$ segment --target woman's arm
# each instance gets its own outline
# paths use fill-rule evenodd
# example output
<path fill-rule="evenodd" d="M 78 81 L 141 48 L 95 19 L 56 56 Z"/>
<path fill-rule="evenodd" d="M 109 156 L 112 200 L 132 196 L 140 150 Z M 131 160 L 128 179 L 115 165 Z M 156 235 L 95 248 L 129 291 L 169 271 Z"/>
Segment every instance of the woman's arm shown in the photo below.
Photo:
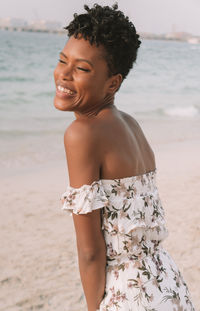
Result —
<path fill-rule="evenodd" d="M 106 248 L 101 226 L 101 221 L 100 208 L 90 213 L 77 215 L 73 214 L 73 217 L 76 234 L 77 245 L 79 265 L 80 274 L 83 287 L 88 307 L 88 311 L 96 311 L 98 308 L 104 294 L 106 277 L 105 271 L 106 263 Z M 66 131 L 64 140 L 69 174 L 70 186 L 77 188 L 81 187 L 84 184 L 89 184 L 99 179 L 100 161 L 100 154 L 98 144 L 98 135 L 94 131 L 90 124 L 76 120 L 70 126 Z"/>
<path fill-rule="evenodd" d="M 105 243 L 101 229 L 100 222 L 100 210 L 97 210 L 85 215 L 74 215 L 73 217 L 75 226 L 77 241 L 78 254 L 80 275 L 88 307 L 88 311 L 96 311 L 103 297 L 105 288 L 105 277 L 106 255 L 106 250 Z"/>

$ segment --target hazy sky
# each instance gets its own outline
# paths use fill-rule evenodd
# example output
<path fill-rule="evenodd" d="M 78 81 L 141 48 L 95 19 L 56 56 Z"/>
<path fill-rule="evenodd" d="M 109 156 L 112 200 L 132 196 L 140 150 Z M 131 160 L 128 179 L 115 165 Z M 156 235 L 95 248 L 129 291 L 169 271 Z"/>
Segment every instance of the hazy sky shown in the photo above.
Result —
<path fill-rule="evenodd" d="M 158 33 L 163 33 L 170 32 L 172 28 L 176 31 L 186 31 L 195 34 L 200 35 L 200 0 L 118 0 L 119 8 L 129 16 L 135 25 L 138 31 L 142 31 Z M 83 12 L 83 4 L 92 4 L 96 2 L 100 4 L 112 5 L 115 1 L 111 0 L 101 0 L 97 1 L 85 0 L 0 0 L 0 17 L 21 17 L 28 20 L 39 19 L 47 19 L 60 21 L 64 27 L 72 18 L 74 11 L 78 13 Z"/>

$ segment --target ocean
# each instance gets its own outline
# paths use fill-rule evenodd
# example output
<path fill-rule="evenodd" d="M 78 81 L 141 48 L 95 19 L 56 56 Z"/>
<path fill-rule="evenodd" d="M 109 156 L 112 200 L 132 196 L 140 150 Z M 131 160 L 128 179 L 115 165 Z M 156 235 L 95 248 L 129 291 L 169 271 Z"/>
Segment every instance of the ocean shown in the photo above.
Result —
<path fill-rule="evenodd" d="M 68 39 L 65 35 L 41 33 L 11 32 L 0 30 L 0 37 L 0 120 L 0 142 L 1 146 L 0 161 L 1 171 L 11 172 L 32 167 L 36 164 L 41 165 L 47 161 L 58 161 L 64 157 L 63 142 L 63 134 L 67 126 L 74 118 L 73 112 L 62 112 L 55 109 L 53 103 L 55 88 L 53 78 L 53 72 L 59 58 L 59 54 Z M 137 61 L 129 75 L 122 85 L 115 101 L 116 106 L 130 114 L 138 120 L 150 119 L 155 121 L 165 119 L 171 120 L 182 119 L 200 120 L 200 97 L 199 92 L 200 70 L 200 45 L 183 42 L 150 40 L 143 40 L 138 55 Z"/>

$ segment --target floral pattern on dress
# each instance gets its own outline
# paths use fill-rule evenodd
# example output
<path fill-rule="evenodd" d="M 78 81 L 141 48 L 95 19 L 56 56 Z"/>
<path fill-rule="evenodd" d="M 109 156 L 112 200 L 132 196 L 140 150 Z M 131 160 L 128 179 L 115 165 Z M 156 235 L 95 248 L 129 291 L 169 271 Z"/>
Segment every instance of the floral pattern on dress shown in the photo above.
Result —
<path fill-rule="evenodd" d="M 168 235 L 165 219 L 165 213 L 161 202 L 156 184 L 156 175 L 157 169 L 142 175 L 110 180 L 102 179 L 95 181 L 90 185 L 84 185 L 78 189 L 68 186 L 66 192 L 62 195 L 63 209 L 78 214 L 85 214 L 97 209 L 101 208 L 102 228 L 107 248 L 106 283 L 105 294 L 98 311 L 195 311 L 186 282 L 185 282 L 181 273 L 170 255 L 162 246 L 162 242 Z"/>

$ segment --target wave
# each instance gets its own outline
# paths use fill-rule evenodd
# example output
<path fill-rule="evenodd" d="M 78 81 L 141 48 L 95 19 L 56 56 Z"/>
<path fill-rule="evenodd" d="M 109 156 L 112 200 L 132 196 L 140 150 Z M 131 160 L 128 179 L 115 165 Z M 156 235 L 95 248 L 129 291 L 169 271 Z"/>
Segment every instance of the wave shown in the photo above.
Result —
<path fill-rule="evenodd" d="M 163 110 L 165 115 L 173 117 L 177 117 L 190 118 L 195 117 L 200 115 L 200 111 L 199 108 L 192 105 L 193 106 L 184 107 L 179 106 L 168 108 L 167 108 Z"/>
<path fill-rule="evenodd" d="M 12 137 L 10 138 L 19 137 L 25 137 L 36 136 L 40 136 L 38 137 L 45 135 L 58 135 L 63 134 L 63 130 L 61 129 L 47 130 L 49 129 L 43 130 L 45 129 L 38 130 L 34 130 L 30 131 L 24 130 L 25 131 L 21 130 L 12 129 L 10 130 L 0 130 L 0 137 Z"/>
<path fill-rule="evenodd" d="M 35 79 L 30 77 L 25 77 L 15 76 L 11 76 L 9 77 L 0 77 L 0 81 L 3 82 L 35 82 Z"/>
<path fill-rule="evenodd" d="M 200 107 L 193 105 L 187 107 L 183 106 L 178 106 L 163 108 L 158 108 L 151 110 L 130 112 L 139 116 L 140 117 L 147 119 L 150 118 L 162 118 L 167 119 L 175 117 L 180 117 L 178 118 L 186 119 L 190 118 L 191 119 L 200 117 Z"/>

